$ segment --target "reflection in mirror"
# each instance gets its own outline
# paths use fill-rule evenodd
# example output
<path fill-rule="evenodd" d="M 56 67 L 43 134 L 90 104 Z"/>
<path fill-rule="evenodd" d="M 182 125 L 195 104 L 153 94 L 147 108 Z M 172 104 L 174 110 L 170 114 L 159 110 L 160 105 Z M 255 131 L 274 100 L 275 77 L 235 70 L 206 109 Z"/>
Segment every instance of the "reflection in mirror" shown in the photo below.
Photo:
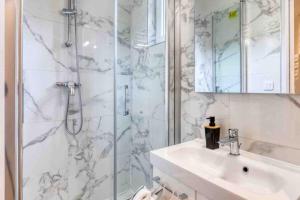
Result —
<path fill-rule="evenodd" d="M 134 39 L 135 37 L 134 46 L 136 48 L 143 48 L 148 47 L 159 44 L 160 43 L 165 42 L 165 0 L 145 0 L 140 2 L 142 9 L 140 9 L 140 16 L 145 16 L 145 13 L 147 13 L 147 16 L 144 21 L 140 19 L 140 23 L 136 24 L 135 25 L 139 31 L 133 31 Z"/>
<path fill-rule="evenodd" d="M 195 7 L 196 12 L 195 25 L 195 62 L 197 67 L 195 71 L 196 91 L 203 92 L 241 92 L 240 61 L 240 8 L 239 1 L 232 1 L 224 0 L 219 3 L 209 0 L 197 0 Z"/>
<path fill-rule="evenodd" d="M 195 92 L 202 92 L 229 93 L 291 93 L 295 92 L 290 87 L 290 74 L 289 57 L 289 3 L 285 0 L 212 0 L 196 0 L 195 9 Z"/>

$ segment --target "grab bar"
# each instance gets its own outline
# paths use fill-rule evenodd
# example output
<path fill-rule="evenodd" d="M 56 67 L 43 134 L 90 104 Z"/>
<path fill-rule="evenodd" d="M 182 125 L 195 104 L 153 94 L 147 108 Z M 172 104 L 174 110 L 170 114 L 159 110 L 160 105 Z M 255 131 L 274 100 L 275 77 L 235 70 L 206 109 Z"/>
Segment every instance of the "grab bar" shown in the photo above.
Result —
<path fill-rule="evenodd" d="M 125 85 L 124 88 L 124 116 L 130 115 L 129 114 L 129 112 L 127 104 L 128 98 L 128 87 L 129 89 L 128 85 Z"/>

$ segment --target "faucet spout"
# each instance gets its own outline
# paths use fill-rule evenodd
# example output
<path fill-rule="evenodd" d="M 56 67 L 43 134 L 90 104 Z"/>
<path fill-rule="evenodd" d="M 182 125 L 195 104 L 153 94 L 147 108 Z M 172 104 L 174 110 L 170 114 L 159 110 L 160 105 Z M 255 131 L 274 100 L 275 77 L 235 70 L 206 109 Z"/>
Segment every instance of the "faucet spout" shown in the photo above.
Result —
<path fill-rule="evenodd" d="M 229 132 L 229 136 L 220 140 L 218 143 L 222 146 L 228 145 L 230 148 L 230 155 L 236 156 L 240 155 L 240 153 L 239 151 L 241 146 L 241 142 L 240 144 L 239 141 L 238 129 L 229 129 L 228 134 Z"/>

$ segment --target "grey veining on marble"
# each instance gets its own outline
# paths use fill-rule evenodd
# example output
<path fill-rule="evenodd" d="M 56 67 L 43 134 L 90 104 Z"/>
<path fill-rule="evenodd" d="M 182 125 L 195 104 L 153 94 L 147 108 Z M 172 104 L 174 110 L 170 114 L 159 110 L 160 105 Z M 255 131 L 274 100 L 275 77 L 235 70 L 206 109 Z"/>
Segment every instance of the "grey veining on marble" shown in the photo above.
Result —
<path fill-rule="evenodd" d="M 113 127 L 113 88 L 114 38 L 113 34 L 114 28 L 114 2 L 105 0 L 97 1 L 92 0 L 79 2 L 78 38 L 79 54 L 78 58 L 81 72 L 84 121 L 83 131 L 75 137 L 68 135 L 65 130 L 64 123 L 64 115 L 66 107 L 66 90 L 55 87 L 55 82 L 62 81 L 76 80 L 74 62 L 75 55 L 74 48 L 65 48 L 66 33 L 65 18 L 59 12 L 65 5 L 64 1 L 59 2 L 47 1 L 42 4 L 35 0 L 25 0 L 24 5 L 24 38 L 23 51 L 25 99 L 24 103 L 25 107 L 23 159 L 23 190 L 24 200 L 49 200 L 60 199 L 64 200 L 73 199 L 89 200 L 98 199 L 108 199 L 112 197 L 113 191 L 113 136 L 114 132 Z M 77 98 L 72 99 L 72 118 L 76 120 L 78 111 Z M 128 165 L 123 158 L 119 172 L 123 173 Z M 126 135 L 126 130 L 120 139 Z"/>

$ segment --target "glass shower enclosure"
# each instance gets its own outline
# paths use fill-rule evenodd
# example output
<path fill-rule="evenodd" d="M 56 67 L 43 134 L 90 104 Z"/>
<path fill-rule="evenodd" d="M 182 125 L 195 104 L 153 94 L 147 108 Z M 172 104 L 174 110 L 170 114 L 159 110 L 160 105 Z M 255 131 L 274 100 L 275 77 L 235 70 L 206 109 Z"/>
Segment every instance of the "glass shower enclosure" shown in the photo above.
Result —
<path fill-rule="evenodd" d="M 57 1 L 23 0 L 22 45 L 22 65 L 21 69 L 23 86 L 23 121 L 21 138 L 22 142 L 21 181 L 21 194 L 24 200 L 54 200 L 58 199 L 73 200 L 127 199 L 142 185 L 152 188 L 152 168 L 149 158 L 150 150 L 168 146 L 168 133 L 167 98 L 168 88 L 166 56 L 166 2 L 161 0 L 69 0 Z"/>
<path fill-rule="evenodd" d="M 149 154 L 151 150 L 167 146 L 168 142 L 168 136 L 166 122 L 166 101 L 165 97 L 166 85 L 166 44 L 165 40 L 166 36 L 165 31 L 165 1 L 161 0 L 151 0 L 135 1 L 121 0 L 118 2 L 117 23 L 117 34 L 116 81 L 117 93 L 116 97 L 117 101 L 117 143 L 116 147 L 117 169 L 117 174 L 116 178 L 118 199 L 127 199 L 142 185 L 152 188 L 152 167 L 149 160 Z"/>

